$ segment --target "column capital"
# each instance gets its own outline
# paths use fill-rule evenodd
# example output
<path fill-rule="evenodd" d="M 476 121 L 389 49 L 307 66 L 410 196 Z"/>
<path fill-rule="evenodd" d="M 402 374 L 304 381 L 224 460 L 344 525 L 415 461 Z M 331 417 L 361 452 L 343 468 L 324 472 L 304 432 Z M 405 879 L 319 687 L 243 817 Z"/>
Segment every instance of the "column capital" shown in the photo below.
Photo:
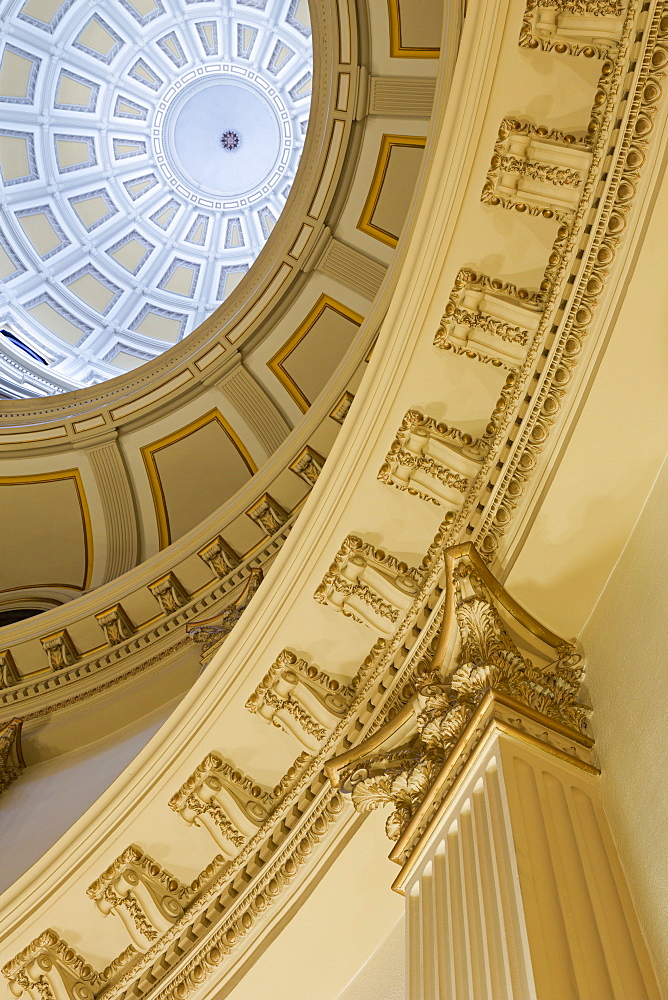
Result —
<path fill-rule="evenodd" d="M 435 652 L 413 678 L 411 694 L 395 716 L 354 748 L 330 761 L 326 768 L 333 785 L 350 792 L 357 811 L 368 812 L 382 805 L 393 805 L 386 827 L 389 838 L 398 842 L 390 857 L 402 864 L 422 830 L 424 817 L 444 788 L 444 775 L 456 773 L 488 731 L 509 726 L 524 737 L 544 741 L 551 751 L 568 754 L 589 768 L 592 743 L 585 734 L 588 710 L 578 700 L 583 673 L 583 658 L 577 644 L 553 633 L 516 602 L 492 574 L 471 542 L 449 548 L 445 554 L 446 592 L 443 621 Z"/>

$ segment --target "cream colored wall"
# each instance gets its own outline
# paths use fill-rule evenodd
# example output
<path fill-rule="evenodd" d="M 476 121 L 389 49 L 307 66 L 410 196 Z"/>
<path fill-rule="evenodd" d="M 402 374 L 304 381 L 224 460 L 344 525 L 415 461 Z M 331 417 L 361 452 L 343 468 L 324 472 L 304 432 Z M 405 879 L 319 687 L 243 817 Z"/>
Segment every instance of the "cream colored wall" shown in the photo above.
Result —
<path fill-rule="evenodd" d="M 341 994 L 337 1000 L 404 1000 L 406 986 L 405 957 L 405 921 L 403 916 L 397 923 Z"/>
<path fill-rule="evenodd" d="M 394 995 L 385 992 L 374 957 L 386 947 L 389 936 L 396 936 L 403 923 L 404 899 L 390 888 L 397 873 L 397 867 L 388 860 L 389 844 L 384 831 L 385 817 L 380 811 L 368 815 L 326 873 L 318 880 L 314 890 L 295 914 L 284 913 L 287 922 L 265 950 L 255 954 L 255 960 L 228 995 L 234 1000 L 257 1000 L 269 992 L 273 1000 L 356 1000 L 363 995 L 370 1000 L 395 1000 Z M 347 993 L 359 981 L 368 984 L 369 993 Z M 404 994 L 401 989 L 396 995 L 396 1000 Z M 403 960 L 403 933 L 400 948 Z M 402 970 L 403 962 L 398 962 L 398 970 Z"/>
<path fill-rule="evenodd" d="M 665 554 L 668 541 L 668 461 L 663 467 L 637 523 L 581 636 L 587 658 L 587 696 L 594 709 L 592 727 L 600 758 L 604 802 L 659 977 L 668 996 L 668 784 L 668 741 L 666 737 L 666 684 L 667 680 L 665 631 L 668 618 L 668 577 Z"/>
<path fill-rule="evenodd" d="M 668 313 L 668 285 L 665 280 L 665 235 L 668 218 L 668 180 L 661 171 L 649 222 L 640 248 L 608 322 L 607 340 L 602 358 L 590 374 L 591 381 L 576 411 L 576 424 L 563 438 L 562 451 L 546 470 L 542 494 L 516 543 L 513 562 L 505 560 L 506 584 L 519 601 L 557 632 L 577 636 L 588 618 L 630 534 L 668 449 L 668 423 L 665 418 L 666 387 L 668 383 L 668 342 L 666 338 L 666 317 Z"/>
<path fill-rule="evenodd" d="M 173 701 L 161 706 L 139 720 L 103 739 L 74 751 L 28 767 L 22 776 L 3 793 L 0 829 L 0 893 L 6 889 L 48 851 L 65 832 L 126 768 L 164 722 L 176 705 Z"/>

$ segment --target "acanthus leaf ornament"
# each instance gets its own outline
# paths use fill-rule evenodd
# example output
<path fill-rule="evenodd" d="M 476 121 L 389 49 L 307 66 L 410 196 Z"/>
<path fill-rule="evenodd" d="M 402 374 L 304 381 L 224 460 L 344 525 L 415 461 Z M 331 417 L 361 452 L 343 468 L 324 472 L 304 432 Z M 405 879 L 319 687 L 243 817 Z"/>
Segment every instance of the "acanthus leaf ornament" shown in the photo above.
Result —
<path fill-rule="evenodd" d="M 353 805 L 362 813 L 389 804 L 394 806 L 386 827 L 389 838 L 396 841 L 404 834 L 436 778 L 449 759 L 483 702 L 492 697 L 544 716 L 577 735 L 585 731 L 588 710 L 578 700 L 582 672 L 581 657 L 575 645 L 552 633 L 519 606 L 498 584 L 471 543 L 464 543 L 445 551 L 447 595 L 441 635 L 431 663 L 415 680 L 416 689 L 395 719 L 387 723 L 372 740 L 331 760 L 326 768 L 333 784 L 352 792 Z M 409 740 L 391 751 L 383 752 L 383 744 L 392 744 L 393 736 L 401 728 Z M 531 634 L 530 653 L 521 652 L 522 635 Z"/>

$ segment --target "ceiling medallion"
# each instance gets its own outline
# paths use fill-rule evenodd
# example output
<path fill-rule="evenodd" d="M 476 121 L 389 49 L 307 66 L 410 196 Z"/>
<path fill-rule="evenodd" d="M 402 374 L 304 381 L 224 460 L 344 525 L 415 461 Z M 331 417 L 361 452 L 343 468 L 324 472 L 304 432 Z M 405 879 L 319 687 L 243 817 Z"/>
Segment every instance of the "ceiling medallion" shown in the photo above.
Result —
<path fill-rule="evenodd" d="M 221 143 L 224 149 L 228 151 L 232 151 L 238 148 L 240 143 L 240 138 L 238 132 L 231 130 L 226 130 L 221 137 Z"/>

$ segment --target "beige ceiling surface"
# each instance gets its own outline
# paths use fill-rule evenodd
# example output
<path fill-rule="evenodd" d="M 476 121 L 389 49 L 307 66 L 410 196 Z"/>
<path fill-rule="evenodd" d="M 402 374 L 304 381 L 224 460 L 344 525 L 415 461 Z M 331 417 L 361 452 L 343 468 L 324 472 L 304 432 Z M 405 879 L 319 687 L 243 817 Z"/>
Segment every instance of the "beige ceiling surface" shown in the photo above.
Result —
<path fill-rule="evenodd" d="M 232 428 L 218 411 L 214 410 L 170 435 L 141 449 L 151 484 L 160 534 L 161 547 L 177 539 L 199 523 L 233 495 L 257 470 L 247 451 Z"/>
<path fill-rule="evenodd" d="M 76 469 L 31 478 L 0 478 L 0 592 L 20 588 L 70 587 L 84 590 L 90 577 L 92 554 L 89 548 L 88 510 L 80 478 Z"/>
<path fill-rule="evenodd" d="M 358 227 L 363 232 L 391 246 L 396 246 L 410 206 L 422 162 L 426 138 L 419 136 L 383 134 L 377 162 L 369 193 Z"/>
<path fill-rule="evenodd" d="M 320 297 L 296 331 L 267 364 L 304 412 L 322 389 L 352 342 L 362 321 L 361 316 L 324 293 Z"/>

